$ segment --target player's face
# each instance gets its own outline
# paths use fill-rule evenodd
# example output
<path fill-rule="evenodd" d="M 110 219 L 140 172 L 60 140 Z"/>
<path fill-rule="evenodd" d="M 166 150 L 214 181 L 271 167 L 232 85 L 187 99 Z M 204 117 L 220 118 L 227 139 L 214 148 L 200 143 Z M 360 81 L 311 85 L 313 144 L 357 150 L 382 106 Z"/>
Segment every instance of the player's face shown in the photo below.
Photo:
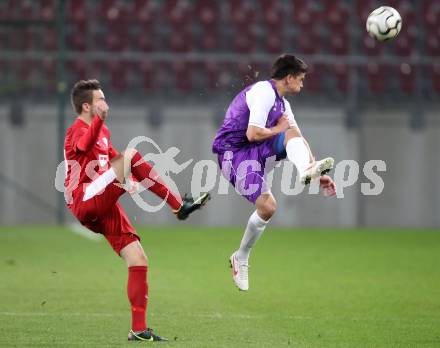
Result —
<path fill-rule="evenodd" d="M 91 116 L 96 115 L 96 103 L 99 101 L 104 101 L 106 104 L 105 97 L 105 96 L 102 90 L 100 89 L 98 90 L 94 90 L 93 93 L 93 97 L 91 111 Z"/>
<path fill-rule="evenodd" d="M 286 80 L 287 84 L 288 94 L 298 94 L 303 86 L 303 82 L 305 78 L 305 73 L 300 73 L 300 74 L 293 76 L 295 75 L 288 75 Z"/>

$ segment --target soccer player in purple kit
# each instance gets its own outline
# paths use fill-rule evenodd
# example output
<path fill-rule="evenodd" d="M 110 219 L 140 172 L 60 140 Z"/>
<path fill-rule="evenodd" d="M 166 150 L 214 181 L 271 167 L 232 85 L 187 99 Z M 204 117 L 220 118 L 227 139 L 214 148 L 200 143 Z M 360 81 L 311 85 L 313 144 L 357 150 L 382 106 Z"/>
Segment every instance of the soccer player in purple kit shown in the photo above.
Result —
<path fill-rule="evenodd" d="M 324 195 L 333 196 L 336 192 L 335 182 L 326 173 L 333 169 L 334 161 L 331 157 L 316 161 L 296 122 L 289 103 L 283 96 L 297 94 L 301 90 L 308 66 L 300 59 L 292 55 L 284 54 L 273 63 L 270 80 L 260 81 L 242 90 L 232 101 L 226 113 L 223 124 L 217 133 L 213 143 L 213 152 L 218 155 L 218 161 L 223 174 L 241 195 L 256 206 L 256 210 L 250 217 L 239 248 L 230 257 L 233 279 L 238 289 L 246 292 L 249 288 L 248 271 L 250 250 L 260 237 L 276 210 L 276 202 L 265 180 L 266 174 L 272 169 L 275 162 L 286 158 L 294 164 L 297 170 L 301 183 L 307 185 L 312 180 L 319 178 Z"/>

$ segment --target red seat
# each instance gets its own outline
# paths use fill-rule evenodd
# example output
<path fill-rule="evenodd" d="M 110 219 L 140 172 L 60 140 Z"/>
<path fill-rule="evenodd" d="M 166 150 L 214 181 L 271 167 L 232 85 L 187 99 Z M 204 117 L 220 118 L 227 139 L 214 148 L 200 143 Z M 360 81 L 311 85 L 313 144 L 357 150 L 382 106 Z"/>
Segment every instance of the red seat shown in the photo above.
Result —
<path fill-rule="evenodd" d="M 66 45 L 68 49 L 72 50 L 85 51 L 87 48 L 87 41 L 86 41 L 88 34 L 88 30 L 87 26 L 84 25 L 76 28 L 72 28 L 72 32 L 68 33 L 66 36 Z"/>
<path fill-rule="evenodd" d="M 117 91 L 122 91 L 127 89 L 128 66 L 126 61 L 109 61 L 107 65 L 108 69 L 108 73 L 110 77 L 111 88 Z"/>
<path fill-rule="evenodd" d="M 308 70 L 304 83 L 304 90 L 311 93 L 317 93 L 321 91 L 323 86 L 322 87 L 322 82 L 326 75 L 327 74 L 325 66 L 321 64 L 309 64 L 308 66 Z"/>
<path fill-rule="evenodd" d="M 123 33 L 119 32 L 115 32 L 109 31 L 105 37 L 105 45 L 108 50 L 116 52 L 118 51 L 122 51 L 127 47 L 128 43 L 127 36 Z"/>
<path fill-rule="evenodd" d="M 155 37 L 152 26 L 149 24 L 145 23 L 140 26 L 140 34 L 135 36 L 134 40 L 135 42 L 134 47 L 138 50 L 146 52 L 152 51 L 154 47 Z"/>
<path fill-rule="evenodd" d="M 219 76 L 220 74 L 220 68 L 219 64 L 214 61 L 207 61 L 204 65 L 204 74 L 207 78 L 207 87 L 212 90 L 218 89 L 220 86 Z"/>
<path fill-rule="evenodd" d="M 218 34 L 217 29 L 209 27 L 212 29 L 206 30 L 203 32 L 203 36 L 201 40 L 201 47 L 205 50 L 214 50 L 218 48 L 219 42 Z"/>
<path fill-rule="evenodd" d="M 436 56 L 440 56 L 440 37 L 434 33 L 427 33 L 426 38 L 426 49 L 429 55 Z"/>
<path fill-rule="evenodd" d="M 230 12 L 230 17 L 236 29 L 241 30 L 251 27 L 255 23 L 256 15 L 253 1 L 239 0 L 229 0 Z"/>
<path fill-rule="evenodd" d="M 69 1 L 68 4 L 68 8 L 66 12 L 67 16 L 68 19 L 73 21 L 75 26 L 80 26 L 84 25 L 88 16 L 87 14 L 88 10 L 86 6 L 86 0 L 77 0 L 73 1 Z"/>
<path fill-rule="evenodd" d="M 20 80 L 22 84 L 30 80 L 31 78 L 32 73 L 39 68 L 33 60 L 22 60 L 13 64 L 15 68 L 14 75 L 20 79 L 18 80 Z"/>
<path fill-rule="evenodd" d="M 129 17 L 134 18 L 140 23 L 145 26 L 150 25 L 155 21 L 157 15 L 155 7 L 153 1 L 149 0 L 136 0 L 132 2 L 132 5 L 129 9 Z"/>
<path fill-rule="evenodd" d="M 356 0 L 356 5 L 355 5 L 359 23 L 360 25 L 365 26 L 368 16 L 377 6 L 375 6 L 375 4 L 373 0 Z"/>
<path fill-rule="evenodd" d="M 34 39 L 34 32 L 31 28 L 27 27 L 23 27 L 25 28 L 18 28 L 8 32 L 13 33 L 14 37 L 13 38 L 10 42 L 11 42 L 11 48 L 15 49 L 16 50 L 24 50 L 22 51 L 30 50 L 34 47 L 35 47 L 36 42 Z"/>
<path fill-rule="evenodd" d="M 196 5 L 195 10 L 197 17 L 200 21 L 206 30 L 213 30 L 217 25 L 219 16 L 220 16 L 218 5 L 216 2 L 208 0 L 199 0 Z"/>
<path fill-rule="evenodd" d="M 337 55 L 344 55 L 348 54 L 349 50 L 350 39 L 348 33 L 344 31 L 339 31 L 341 32 L 333 33 L 331 36 L 329 42 L 330 52 Z"/>
<path fill-rule="evenodd" d="M 15 11 L 18 4 L 18 2 L 14 0 L 10 0 L 8 1 L 0 1 L 0 19 L 10 19 L 14 17 Z"/>
<path fill-rule="evenodd" d="M 410 94 L 414 91 L 415 87 L 415 74 L 414 67 L 413 67 L 407 63 L 402 63 L 399 67 L 398 75 L 399 75 L 400 84 L 402 91 L 406 93 L 406 94 Z"/>
<path fill-rule="evenodd" d="M 437 64 L 430 66 L 430 74 L 432 78 L 432 83 L 435 91 L 440 94 L 440 64 Z"/>
<path fill-rule="evenodd" d="M 178 30 L 176 27 L 176 30 L 170 34 L 169 43 L 171 50 L 177 52 L 189 52 L 192 47 L 192 38 L 190 34 L 187 30 Z"/>
<path fill-rule="evenodd" d="M 146 60 L 142 60 L 140 63 L 139 68 L 140 74 L 141 72 L 142 78 L 143 88 L 146 90 L 152 90 L 156 87 L 155 84 L 155 64 L 150 61 Z"/>
<path fill-rule="evenodd" d="M 17 16 L 13 17 L 16 19 L 25 20 L 29 20 L 34 19 L 36 18 L 35 14 L 34 3 L 33 1 L 18 1 L 18 2 L 15 14 Z"/>
<path fill-rule="evenodd" d="M 115 2 L 115 0 L 101 0 L 97 3 L 96 10 L 96 16 L 103 18 L 107 18 L 113 14 L 110 13 L 112 9 L 116 7 Z"/>
<path fill-rule="evenodd" d="M 182 91 L 189 91 L 192 87 L 192 67 L 190 63 L 185 62 L 178 60 L 172 64 L 172 68 L 174 73 L 175 79 L 175 84 L 178 89 Z"/>
<path fill-rule="evenodd" d="M 349 87 L 349 70 L 347 65 L 342 63 L 336 63 L 334 66 L 334 73 L 336 85 L 336 87 L 340 92 L 345 93 L 348 91 Z"/>
<path fill-rule="evenodd" d="M 269 30 L 266 34 L 265 36 L 265 40 L 266 48 L 267 52 L 274 54 L 278 54 L 282 52 L 283 52 L 283 34 L 277 31 L 273 32 Z"/>
<path fill-rule="evenodd" d="M 41 0 L 41 4 L 39 17 L 44 20 L 50 21 L 55 19 L 55 15 L 56 5 L 57 5 L 54 0 Z"/>
<path fill-rule="evenodd" d="M 274 31 L 279 28 L 283 26 L 279 25 L 282 21 L 282 9 L 280 6 L 279 2 L 275 2 L 271 0 L 260 0 L 260 3 L 262 10 L 263 21 L 268 28 Z"/>
<path fill-rule="evenodd" d="M 381 65 L 374 63 L 369 63 L 365 68 L 367 77 L 368 85 L 371 92 L 375 94 L 380 94 L 385 90 L 385 86 L 388 76 L 388 68 L 383 65 Z"/>
<path fill-rule="evenodd" d="M 55 30 L 52 28 L 47 28 L 49 29 L 44 28 L 43 31 L 42 42 L 43 40 L 43 46 L 44 50 L 50 51 L 54 51 L 57 47 L 57 36 Z"/>
<path fill-rule="evenodd" d="M 395 51 L 398 55 L 403 56 L 408 56 L 412 54 L 415 50 L 415 42 L 414 38 L 413 38 L 408 35 L 402 35 L 402 36 L 398 38 L 395 42 L 396 42 Z"/>
<path fill-rule="evenodd" d="M 56 62 L 51 56 L 47 56 L 42 60 L 41 65 L 41 71 L 43 74 L 46 87 L 49 93 L 50 92 L 55 92 L 56 90 L 56 83 L 57 79 L 56 72 Z"/>
<path fill-rule="evenodd" d="M 440 22 L 440 3 L 436 0 L 425 0 L 422 4 L 423 16 L 426 29 L 427 32 L 437 32 L 440 36 L 440 31 L 438 23 Z"/>
<path fill-rule="evenodd" d="M 341 31 L 347 32 L 349 23 L 347 20 L 350 16 L 348 9 L 344 6 L 340 2 L 332 0 L 326 0 L 324 3 L 324 8 L 323 12 L 326 13 L 324 17 L 332 35 L 338 33 Z"/>
<path fill-rule="evenodd" d="M 248 54 L 254 52 L 255 48 L 256 48 L 255 41 L 255 37 L 253 33 L 254 32 L 248 31 L 243 31 L 234 35 L 234 46 L 236 51 L 240 53 Z"/>
<path fill-rule="evenodd" d="M 184 0 L 167 0 L 164 7 L 164 16 L 170 21 L 172 26 L 176 29 L 185 29 L 191 22 L 193 13 L 191 8 L 190 3 Z"/>
<path fill-rule="evenodd" d="M 311 8 L 310 1 L 298 0 L 292 0 L 293 6 L 292 5 L 293 14 L 293 24 L 301 26 L 307 28 L 312 28 L 316 26 L 316 23 L 319 23 L 321 19 L 320 13 L 316 10 Z"/>
<path fill-rule="evenodd" d="M 294 41 L 294 49 L 299 51 L 300 53 L 311 54 L 315 54 L 321 50 L 321 37 L 317 34 L 315 30 L 307 30 L 307 28 L 302 28 L 296 35 Z"/>
<path fill-rule="evenodd" d="M 84 59 L 75 59 L 77 60 L 69 61 L 67 63 L 67 69 L 68 73 L 72 76 L 72 82 L 75 82 L 82 79 L 87 79 L 89 78 L 88 73 L 88 67 L 89 63 Z"/>
<path fill-rule="evenodd" d="M 255 82 L 256 80 L 256 73 L 254 64 L 251 62 L 240 62 L 235 65 L 234 69 L 237 73 L 235 74 L 238 75 L 238 84 L 239 82 L 241 88 L 243 88 Z"/>
<path fill-rule="evenodd" d="M 366 33 L 363 36 L 362 44 L 362 48 L 365 53 L 369 56 L 375 56 L 380 55 L 383 50 L 385 46 L 376 40 L 371 37 Z"/>

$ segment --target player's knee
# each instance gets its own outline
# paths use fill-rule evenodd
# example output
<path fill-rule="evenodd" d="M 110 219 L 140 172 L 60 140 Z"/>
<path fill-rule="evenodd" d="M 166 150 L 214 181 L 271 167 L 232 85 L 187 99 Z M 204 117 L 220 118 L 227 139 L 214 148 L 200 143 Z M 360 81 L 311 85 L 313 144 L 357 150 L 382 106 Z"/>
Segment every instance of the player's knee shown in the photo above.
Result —
<path fill-rule="evenodd" d="M 148 266 L 148 260 L 145 254 L 143 253 L 142 252 L 139 256 L 138 260 L 139 264 L 137 265 L 142 266 Z"/>
<path fill-rule="evenodd" d="M 148 261 L 147 257 L 144 252 L 140 252 L 138 253 L 137 253 L 131 257 L 128 263 L 128 265 L 129 267 L 134 266 L 148 266 Z"/>
<path fill-rule="evenodd" d="M 272 216 L 275 214 L 277 208 L 277 204 L 275 200 L 269 200 L 264 204 L 263 208 L 265 215 L 270 218 Z"/>
<path fill-rule="evenodd" d="M 300 137 L 302 136 L 300 132 L 295 128 L 289 128 L 285 133 L 285 137 L 286 141 L 291 139 L 295 137 Z"/>

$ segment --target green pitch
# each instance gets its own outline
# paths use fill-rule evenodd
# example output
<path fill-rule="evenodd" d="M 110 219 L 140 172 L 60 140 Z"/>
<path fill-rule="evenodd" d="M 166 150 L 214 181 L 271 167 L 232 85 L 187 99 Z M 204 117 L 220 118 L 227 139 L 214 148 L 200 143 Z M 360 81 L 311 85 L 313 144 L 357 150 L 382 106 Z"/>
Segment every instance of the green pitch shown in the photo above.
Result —
<path fill-rule="evenodd" d="M 173 228 L 151 227 L 139 229 L 150 263 L 149 323 L 158 333 L 170 339 L 169 347 L 440 347 L 440 230 L 293 230 L 268 228 L 251 256 L 250 282 L 251 290 L 242 294 L 233 286 L 227 260 L 243 234 L 239 228 L 214 228 L 190 227 L 186 226 Z M 126 267 L 104 241 L 91 241 L 63 227 L 0 227 L 0 347 L 67 347 L 139 346 L 143 343 L 126 343 L 130 317 L 126 289 Z"/>

